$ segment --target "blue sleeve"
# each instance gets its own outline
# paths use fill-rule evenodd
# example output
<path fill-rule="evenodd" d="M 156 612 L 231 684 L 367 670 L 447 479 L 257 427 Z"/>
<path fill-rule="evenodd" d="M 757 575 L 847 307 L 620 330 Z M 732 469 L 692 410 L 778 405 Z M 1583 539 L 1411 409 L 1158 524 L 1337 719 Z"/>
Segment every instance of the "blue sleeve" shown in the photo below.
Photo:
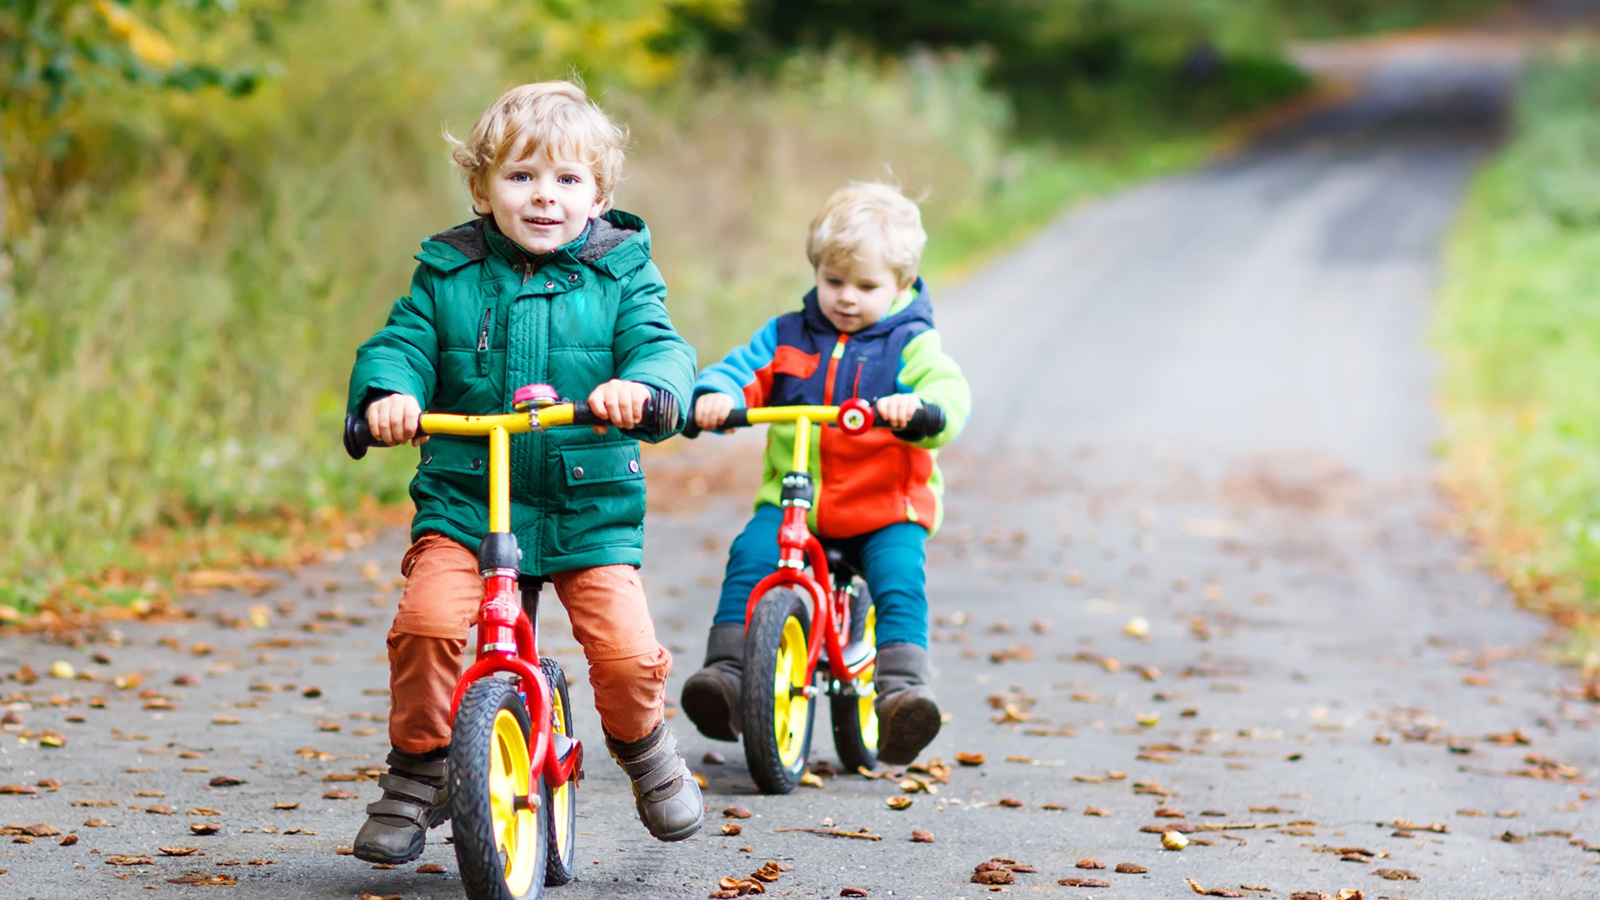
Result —
<path fill-rule="evenodd" d="M 693 393 L 697 395 L 708 393 L 724 393 L 744 400 L 746 406 L 759 406 L 765 403 L 764 391 L 757 376 L 759 372 L 770 367 L 774 358 L 777 342 L 777 317 L 773 317 L 761 328 L 756 331 L 748 344 L 731 349 L 723 359 L 705 368 L 696 380 Z M 751 396 L 751 388 L 756 388 L 755 393 L 759 396 Z"/>

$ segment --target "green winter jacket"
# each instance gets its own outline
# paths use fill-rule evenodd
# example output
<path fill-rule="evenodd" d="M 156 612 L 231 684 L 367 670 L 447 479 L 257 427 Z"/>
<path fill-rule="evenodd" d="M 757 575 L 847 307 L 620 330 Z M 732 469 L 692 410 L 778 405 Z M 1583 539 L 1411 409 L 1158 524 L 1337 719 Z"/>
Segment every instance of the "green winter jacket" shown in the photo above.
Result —
<path fill-rule="evenodd" d="M 579 241 L 538 258 L 501 235 L 491 218 L 481 218 L 424 240 L 409 294 L 396 301 L 386 325 L 358 349 L 350 383 L 348 412 L 362 416 L 371 401 L 391 393 L 411 394 L 429 412 L 460 414 L 510 413 L 514 390 L 529 383 L 551 383 L 563 398 L 584 399 L 599 384 L 617 377 L 669 392 L 684 410 L 695 370 L 695 351 L 674 330 L 664 303 L 665 285 L 650 257 L 649 230 L 638 217 L 615 210 L 594 221 Z M 587 428 L 574 427 L 511 436 L 511 527 L 523 552 L 522 572 L 535 576 L 603 564 L 641 564 L 645 487 L 636 436 L 613 429 L 599 436 Z M 409 490 L 417 508 L 411 536 L 437 531 L 475 550 L 487 530 L 487 442 L 481 439 L 435 436 L 420 447 L 420 463 Z"/>

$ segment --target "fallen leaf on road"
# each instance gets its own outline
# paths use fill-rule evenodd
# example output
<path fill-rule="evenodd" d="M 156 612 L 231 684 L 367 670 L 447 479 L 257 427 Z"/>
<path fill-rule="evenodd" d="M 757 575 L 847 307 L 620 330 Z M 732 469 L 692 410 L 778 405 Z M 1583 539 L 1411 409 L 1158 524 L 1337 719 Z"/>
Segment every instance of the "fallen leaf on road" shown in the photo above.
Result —
<path fill-rule="evenodd" d="M 1405 881 L 1416 881 L 1421 880 L 1419 876 L 1412 872 L 1407 870 L 1390 868 L 1382 868 L 1374 870 L 1373 874 L 1388 880 Z"/>
<path fill-rule="evenodd" d="M 1083 815 L 1087 816 L 1104 817 L 1109 817 L 1113 814 L 1109 810 L 1093 807 L 1086 807 L 1084 811 Z"/>
<path fill-rule="evenodd" d="M 721 833 L 727 836 L 736 836 L 742 833 L 742 826 L 736 823 L 724 823 L 721 827 Z"/>
<path fill-rule="evenodd" d="M 223 873 L 205 874 L 193 873 L 191 874 L 165 879 L 170 883 L 197 886 L 236 886 L 238 882 L 234 876 Z"/>
<path fill-rule="evenodd" d="M 773 831 L 780 833 L 807 833 L 838 837 L 875 841 L 882 841 L 882 836 L 869 833 L 864 830 L 856 832 L 827 828 L 780 828 Z"/>
<path fill-rule="evenodd" d="M 39 823 L 27 826 L 19 825 L 8 825 L 0 828 L 0 835 L 25 835 L 35 837 L 55 836 L 62 833 L 49 824 Z"/>
<path fill-rule="evenodd" d="M 445 867 L 439 864 L 431 863 L 420 865 L 416 871 L 420 874 L 446 874 L 447 871 Z"/>
<path fill-rule="evenodd" d="M 38 793 L 37 789 L 31 786 L 19 784 L 7 784 L 0 787 L 0 795 L 33 795 Z"/>
<path fill-rule="evenodd" d="M 1008 798 L 1002 798 L 998 801 L 998 805 L 1005 808 L 1020 808 L 1024 806 L 1023 802 L 1020 799 L 1007 797 Z"/>
<path fill-rule="evenodd" d="M 399 894 L 381 895 L 369 892 L 362 892 L 359 897 L 359 900 L 403 900 L 403 895 Z"/>
<path fill-rule="evenodd" d="M 814 788 L 821 788 L 825 786 L 822 778 L 810 771 L 807 771 L 802 773 L 798 781 L 799 785 Z"/>
<path fill-rule="evenodd" d="M 104 860 L 104 864 L 109 865 L 121 866 L 156 865 L 148 856 L 142 855 L 135 856 L 131 855 L 114 855 L 108 857 Z"/>
<path fill-rule="evenodd" d="M 954 757 L 957 762 L 964 766 L 977 766 L 982 765 L 986 760 L 984 753 L 979 753 L 957 752 Z M 5 792 L 4 789 L 0 789 L 0 793 Z"/>
<path fill-rule="evenodd" d="M 741 807 L 728 807 L 723 810 L 723 815 L 729 818 L 746 819 L 752 816 L 751 810 Z"/>
<path fill-rule="evenodd" d="M 198 852 L 199 847 L 187 847 L 173 846 L 171 847 L 158 847 L 158 850 L 164 855 L 177 857 L 188 856 Z"/>
<path fill-rule="evenodd" d="M 322 795 L 323 799 L 340 800 L 355 799 L 357 795 L 349 791 L 338 789 L 331 789 Z"/>
<path fill-rule="evenodd" d="M 1073 877 L 1058 879 L 1058 885 L 1073 887 L 1096 888 L 1100 888 L 1111 887 L 1109 882 L 1089 878 Z"/>
<path fill-rule="evenodd" d="M 1143 874 L 1149 871 L 1147 867 L 1137 864 L 1124 862 L 1116 865 L 1115 872 L 1126 874 Z"/>
<path fill-rule="evenodd" d="M 58 843 L 61 846 L 70 846 L 76 844 L 79 840 L 79 836 L 75 834 L 69 834 L 62 836 Z"/>
<path fill-rule="evenodd" d="M 228 787 L 241 785 L 247 782 L 243 779 L 231 776 L 215 776 L 209 782 L 210 787 Z"/>
<path fill-rule="evenodd" d="M 1003 869 L 995 869 L 974 873 L 969 880 L 973 883 L 992 885 L 1015 884 L 1015 877 L 1010 871 Z"/>
<path fill-rule="evenodd" d="M 188 815 L 210 817 L 216 817 L 222 815 L 219 811 L 209 807 L 196 807 L 189 810 L 184 814 Z"/>
<path fill-rule="evenodd" d="M 1080 859 L 1075 865 L 1078 869 L 1091 869 L 1096 870 L 1105 868 L 1104 864 L 1097 860 L 1092 858 Z"/>
<path fill-rule="evenodd" d="M 198 835 L 213 835 L 219 833 L 222 826 L 217 823 L 191 823 L 189 827 L 192 833 Z"/>
<path fill-rule="evenodd" d="M 896 810 L 904 810 L 910 807 L 914 802 L 912 798 L 904 795 L 900 795 L 887 798 L 886 805 L 890 808 Z"/>
<path fill-rule="evenodd" d="M 865 898 L 870 896 L 866 888 L 853 886 L 841 889 L 840 897 L 853 898 Z"/>
<path fill-rule="evenodd" d="M 176 812 L 175 808 L 167 805 L 155 805 L 144 808 L 144 812 L 151 814 L 164 815 L 171 815 Z"/>
<path fill-rule="evenodd" d="M 934 836 L 931 832 L 924 830 L 913 830 L 910 841 L 918 843 L 931 843 L 935 842 Z"/>
<path fill-rule="evenodd" d="M 1241 898 L 1246 896 L 1243 892 L 1227 888 L 1220 887 L 1209 889 L 1204 888 L 1192 879 L 1185 879 L 1194 893 L 1203 895 L 1230 898 Z"/>
<path fill-rule="evenodd" d="M 233 716 L 216 716 L 211 720 L 214 725 L 236 725 L 241 724 L 241 719 Z"/>
<path fill-rule="evenodd" d="M 1179 851 L 1188 846 L 1189 840 L 1179 832 L 1170 830 L 1163 833 L 1161 837 L 1161 843 L 1163 848 L 1170 851 Z"/>
<path fill-rule="evenodd" d="M 101 818 L 90 818 L 83 823 L 83 827 L 105 827 L 110 826 L 108 820 Z"/>

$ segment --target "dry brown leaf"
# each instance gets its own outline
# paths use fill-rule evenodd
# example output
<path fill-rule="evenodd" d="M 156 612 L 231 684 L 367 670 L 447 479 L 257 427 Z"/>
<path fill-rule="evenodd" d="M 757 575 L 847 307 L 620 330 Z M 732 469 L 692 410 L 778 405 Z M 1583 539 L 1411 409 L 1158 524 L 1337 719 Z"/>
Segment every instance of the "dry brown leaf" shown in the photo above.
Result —
<path fill-rule="evenodd" d="M 752 817 L 751 811 L 746 808 L 740 807 L 728 807 L 723 810 L 723 815 L 728 818 L 745 819 Z"/>
<path fill-rule="evenodd" d="M 208 782 L 211 787 L 229 787 L 241 785 L 247 783 L 244 779 L 231 776 L 215 776 Z"/>
<path fill-rule="evenodd" d="M 890 808 L 896 810 L 904 810 L 910 807 L 914 802 L 912 798 L 904 795 L 900 795 L 887 798 L 886 805 Z"/>
<path fill-rule="evenodd" d="M 1015 884 L 1015 876 L 1008 870 L 1002 868 L 973 873 L 970 880 L 973 883 L 991 885 Z"/>
<path fill-rule="evenodd" d="M 840 897 L 847 898 L 866 898 L 870 895 L 865 887 L 848 886 L 840 890 Z"/>
<path fill-rule="evenodd" d="M 1388 880 L 1405 881 L 1414 881 L 1421 880 L 1419 876 L 1409 870 L 1390 868 L 1381 868 L 1374 870 L 1373 874 Z"/>
<path fill-rule="evenodd" d="M 957 752 L 954 757 L 957 762 L 964 766 L 978 766 L 983 764 L 986 760 L 985 754 L 981 753 Z M 0 792 L 4 792 L 1 788 Z"/>
<path fill-rule="evenodd" d="M 192 833 L 196 835 L 214 835 L 221 831 L 222 826 L 217 823 L 191 823 L 189 827 Z"/>
<path fill-rule="evenodd" d="M 205 874 L 193 873 L 191 874 L 165 879 L 170 883 L 197 886 L 236 886 L 238 882 L 235 876 L 223 873 Z"/>
<path fill-rule="evenodd" d="M 1243 892 L 1227 888 L 1220 887 L 1208 889 L 1204 888 L 1192 879 L 1185 879 L 1194 893 L 1203 895 L 1230 898 L 1241 898 L 1246 896 Z"/>
<path fill-rule="evenodd" d="M 90 818 L 83 823 L 83 827 L 106 827 L 111 825 L 108 820 L 101 818 Z"/>
<path fill-rule="evenodd" d="M 444 866 L 434 863 L 428 863 L 418 866 L 417 873 L 422 874 L 446 874 L 447 870 Z"/>
<path fill-rule="evenodd" d="M 186 815 L 213 817 L 221 816 L 221 812 L 215 809 L 208 807 L 196 807 L 186 811 Z"/>
<path fill-rule="evenodd" d="M 1116 865 L 1115 871 L 1124 874 L 1143 874 L 1149 871 L 1145 866 L 1133 863 L 1124 862 Z"/>
<path fill-rule="evenodd" d="M 1110 887 L 1110 883 L 1105 881 L 1088 878 L 1074 877 L 1058 879 L 1058 884 L 1071 887 L 1096 888 L 1101 888 Z"/>
<path fill-rule="evenodd" d="M 403 895 L 397 894 L 381 895 L 369 892 L 362 892 L 359 897 L 359 900 L 403 900 Z"/>
<path fill-rule="evenodd" d="M 293 810 L 298 809 L 300 805 L 298 801 L 280 801 L 273 804 L 273 809 L 278 810 Z"/>
<path fill-rule="evenodd" d="M 107 857 L 103 863 L 107 865 L 124 866 L 155 865 L 153 861 L 146 855 L 114 855 Z"/>
<path fill-rule="evenodd" d="M 1078 869 L 1087 869 L 1096 870 L 1106 868 L 1105 864 L 1093 858 L 1080 859 L 1075 865 Z"/>
<path fill-rule="evenodd" d="M 7 784 L 0 787 L 0 795 L 33 795 L 39 793 L 35 787 L 18 784 Z"/>
<path fill-rule="evenodd" d="M 1109 817 L 1113 814 L 1108 810 L 1102 808 L 1090 807 L 1086 807 L 1084 811 L 1083 815 L 1087 816 L 1104 817 Z"/>
<path fill-rule="evenodd" d="M 58 843 L 61 846 L 70 846 L 76 844 L 79 840 L 79 836 L 76 834 L 68 834 L 61 837 Z"/>
<path fill-rule="evenodd" d="M 170 847 L 158 847 L 159 852 L 167 856 L 173 856 L 177 857 L 188 856 L 198 852 L 199 847 L 191 847 L 174 846 Z"/>
<path fill-rule="evenodd" d="M 341 800 L 353 799 L 358 796 L 351 792 L 340 789 L 330 789 L 322 795 L 322 799 Z"/>
<path fill-rule="evenodd" d="M 935 837 L 931 832 L 924 830 L 912 830 L 911 842 L 922 843 L 931 843 L 935 842 Z"/>

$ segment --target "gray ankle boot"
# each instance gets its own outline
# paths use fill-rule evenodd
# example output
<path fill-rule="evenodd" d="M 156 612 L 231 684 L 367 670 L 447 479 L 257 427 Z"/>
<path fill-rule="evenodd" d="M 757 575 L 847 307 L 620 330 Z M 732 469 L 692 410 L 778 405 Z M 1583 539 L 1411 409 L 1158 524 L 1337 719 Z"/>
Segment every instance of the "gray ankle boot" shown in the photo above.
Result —
<path fill-rule="evenodd" d="M 704 812 L 701 791 L 680 754 L 673 734 L 662 721 L 647 736 L 635 741 L 623 742 L 607 737 L 606 744 L 610 753 L 631 779 L 639 818 L 653 836 L 662 841 L 681 841 L 693 835 L 701 828 Z"/>
<path fill-rule="evenodd" d="M 880 737 L 878 757 L 885 764 L 902 765 L 914 762 L 920 752 L 934 739 L 941 727 L 941 713 L 929 684 L 931 680 L 931 664 L 927 649 L 911 643 L 896 643 L 878 647 L 875 677 L 878 694 L 875 705 L 879 721 Z"/>
<path fill-rule="evenodd" d="M 370 862 L 397 864 L 409 862 L 420 856 L 425 846 L 427 830 L 447 820 L 450 814 L 446 781 L 449 748 L 448 746 L 425 754 L 413 754 L 394 748 L 387 757 L 389 772 L 380 776 L 377 782 L 384 791 L 382 799 L 367 806 L 368 818 L 359 831 L 353 846 L 354 856 Z"/>
<path fill-rule="evenodd" d="M 685 682 L 681 698 L 681 705 L 686 715 L 703 735 L 714 740 L 737 741 L 740 735 L 739 706 L 745 638 L 744 624 L 713 625 L 709 635 L 704 666 Z"/>

